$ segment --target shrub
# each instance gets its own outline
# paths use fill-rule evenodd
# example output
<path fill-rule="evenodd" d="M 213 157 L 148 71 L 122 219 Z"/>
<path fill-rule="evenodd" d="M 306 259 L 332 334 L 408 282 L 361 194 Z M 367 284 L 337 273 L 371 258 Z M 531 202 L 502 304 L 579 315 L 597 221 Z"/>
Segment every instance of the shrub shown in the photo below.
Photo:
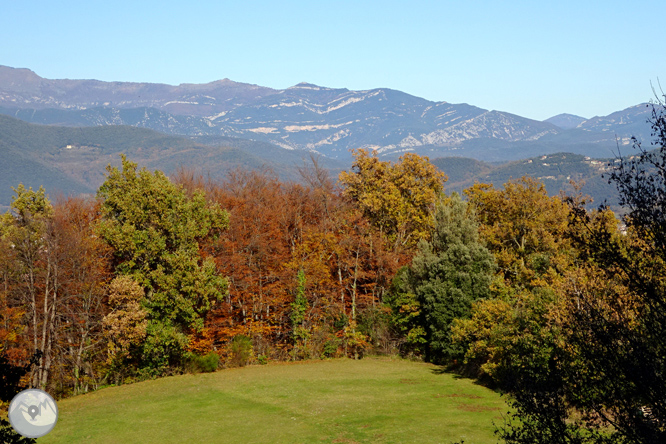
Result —
<path fill-rule="evenodd" d="M 251 338 L 243 335 L 237 335 L 231 340 L 228 364 L 229 367 L 242 367 L 248 364 L 252 356 L 253 347 Z"/>
<path fill-rule="evenodd" d="M 218 354 L 213 352 L 207 354 L 202 356 L 194 353 L 188 353 L 185 360 L 185 371 L 189 373 L 207 373 L 216 371 L 219 365 L 220 358 Z"/>
<path fill-rule="evenodd" d="M 343 342 L 338 338 L 334 336 L 324 343 L 321 355 L 322 359 L 328 358 L 332 358 L 337 356 L 339 348 Z"/>
<path fill-rule="evenodd" d="M 359 312 L 359 320 L 358 327 L 359 331 L 367 337 L 370 347 L 369 351 L 375 354 L 381 354 L 386 355 L 397 354 L 398 348 L 398 342 L 392 333 L 391 328 L 391 316 L 392 312 L 391 307 L 381 305 L 376 306 L 371 306 L 364 309 Z"/>

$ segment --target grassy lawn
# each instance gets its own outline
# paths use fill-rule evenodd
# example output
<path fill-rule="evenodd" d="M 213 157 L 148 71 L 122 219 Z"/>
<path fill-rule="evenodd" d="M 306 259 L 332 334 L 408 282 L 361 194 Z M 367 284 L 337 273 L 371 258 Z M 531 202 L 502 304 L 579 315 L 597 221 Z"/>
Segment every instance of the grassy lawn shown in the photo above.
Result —
<path fill-rule="evenodd" d="M 59 422 L 50 434 L 37 441 L 41 443 L 277 443 L 447 443 L 464 439 L 466 444 L 495 443 L 493 421 L 499 422 L 507 407 L 499 395 L 466 379 L 457 379 L 451 374 L 438 374 L 437 367 L 424 363 L 378 358 L 368 358 L 358 361 L 345 359 L 269 365 L 225 370 L 210 374 L 184 375 L 117 387 L 106 388 L 93 393 L 59 401 Z"/>

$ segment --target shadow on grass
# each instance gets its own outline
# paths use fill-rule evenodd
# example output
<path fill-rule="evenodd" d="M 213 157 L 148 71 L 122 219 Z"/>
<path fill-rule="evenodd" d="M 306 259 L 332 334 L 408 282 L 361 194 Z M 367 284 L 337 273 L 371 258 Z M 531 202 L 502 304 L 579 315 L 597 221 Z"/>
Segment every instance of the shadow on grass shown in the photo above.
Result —
<path fill-rule="evenodd" d="M 493 390 L 494 392 L 502 394 L 502 392 L 498 386 L 488 377 L 479 377 L 472 374 L 472 372 L 467 369 L 462 369 L 458 367 L 443 365 L 438 365 L 430 371 L 436 375 L 444 375 L 444 374 L 452 376 L 455 380 L 459 380 L 463 379 L 471 381 L 474 384 Z"/>

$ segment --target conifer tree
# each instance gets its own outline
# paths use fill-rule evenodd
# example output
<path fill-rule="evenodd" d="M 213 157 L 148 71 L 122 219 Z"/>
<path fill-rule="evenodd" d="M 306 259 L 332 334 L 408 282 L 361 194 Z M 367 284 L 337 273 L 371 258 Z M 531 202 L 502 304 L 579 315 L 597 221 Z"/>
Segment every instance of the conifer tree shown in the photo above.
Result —
<path fill-rule="evenodd" d="M 426 358 L 434 362 L 445 362 L 459 354 L 450 341 L 450 328 L 454 319 L 469 317 L 472 304 L 477 299 L 489 297 L 489 288 L 495 268 L 494 257 L 479 240 L 478 226 L 466 202 L 463 202 L 458 194 L 454 193 L 447 201 L 438 203 L 434 219 L 434 228 L 431 242 L 420 241 L 419 250 L 412 262 L 409 273 L 409 283 L 421 307 L 420 314 L 420 322 L 425 330 L 427 343 Z"/>

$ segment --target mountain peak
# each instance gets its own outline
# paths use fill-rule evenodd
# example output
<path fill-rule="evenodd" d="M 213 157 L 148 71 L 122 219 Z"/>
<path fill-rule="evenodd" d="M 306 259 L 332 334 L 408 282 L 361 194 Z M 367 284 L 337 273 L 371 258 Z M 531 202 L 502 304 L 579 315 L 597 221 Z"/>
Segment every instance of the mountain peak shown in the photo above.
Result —
<path fill-rule="evenodd" d="M 212 87 L 232 87 L 253 86 L 257 85 L 253 85 L 234 81 L 228 78 L 224 78 L 206 83 L 181 83 L 176 86 L 179 88 L 193 88 L 204 89 Z"/>
<path fill-rule="evenodd" d="M 563 129 L 570 129 L 578 127 L 581 123 L 587 120 L 586 118 L 579 116 L 571 114 L 566 113 L 562 113 L 544 120 L 544 122 L 550 123 Z"/>
<path fill-rule="evenodd" d="M 34 86 L 40 83 L 43 79 L 33 71 L 26 68 L 16 68 L 0 65 L 0 83 L 5 89 L 12 90 L 25 87 L 26 85 L 30 86 Z"/>
<path fill-rule="evenodd" d="M 287 89 L 291 90 L 295 89 L 312 90 L 318 91 L 321 90 L 332 90 L 335 88 L 331 88 L 319 86 L 311 83 L 305 82 L 301 82 Z"/>

